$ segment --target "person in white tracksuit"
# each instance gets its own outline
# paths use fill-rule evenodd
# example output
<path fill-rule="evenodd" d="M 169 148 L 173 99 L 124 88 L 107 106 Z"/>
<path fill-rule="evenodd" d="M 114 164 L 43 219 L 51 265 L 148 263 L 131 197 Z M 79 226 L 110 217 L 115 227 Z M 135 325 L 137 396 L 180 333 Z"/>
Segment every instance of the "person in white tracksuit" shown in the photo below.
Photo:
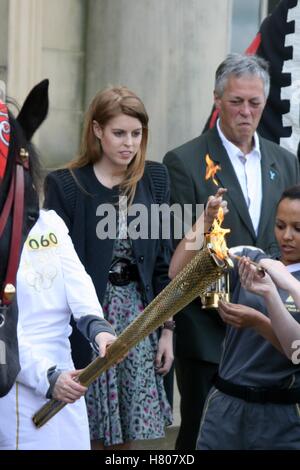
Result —
<path fill-rule="evenodd" d="M 78 258 L 64 222 L 55 212 L 42 210 L 38 220 L 30 232 L 22 252 L 17 279 L 17 297 L 19 312 L 18 335 L 21 370 L 13 387 L 7 395 L 0 399 L 0 450 L 18 449 L 29 450 L 50 449 L 54 450 L 71 449 L 90 449 L 90 440 L 88 422 L 85 402 L 83 396 L 87 389 L 74 380 L 79 372 L 74 370 L 69 339 L 71 333 L 70 318 L 72 313 L 79 329 L 99 351 L 99 355 L 104 355 L 107 346 L 116 339 L 113 328 L 105 320 L 92 282 Z M 61 400 L 69 404 L 40 429 L 35 428 L 31 417 L 51 397 Z"/>

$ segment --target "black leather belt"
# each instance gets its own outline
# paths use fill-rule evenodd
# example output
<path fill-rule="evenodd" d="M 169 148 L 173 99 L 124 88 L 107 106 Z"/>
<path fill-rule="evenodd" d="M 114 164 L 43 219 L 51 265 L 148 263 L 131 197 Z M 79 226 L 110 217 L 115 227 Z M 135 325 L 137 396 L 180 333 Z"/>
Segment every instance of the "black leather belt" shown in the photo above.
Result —
<path fill-rule="evenodd" d="M 109 277 L 108 275 L 109 280 L 113 285 L 122 286 L 128 285 L 130 282 L 139 280 L 139 274 L 138 269 L 136 264 L 132 264 L 128 259 L 124 258 L 117 258 L 112 264 L 109 271 Z"/>
<path fill-rule="evenodd" d="M 223 379 L 217 375 L 213 381 L 215 387 L 222 392 L 226 394 L 234 397 L 239 398 L 247 402 L 258 403 L 290 404 L 300 403 L 300 388 L 286 389 L 265 388 L 257 387 L 249 387 L 236 384 Z"/>

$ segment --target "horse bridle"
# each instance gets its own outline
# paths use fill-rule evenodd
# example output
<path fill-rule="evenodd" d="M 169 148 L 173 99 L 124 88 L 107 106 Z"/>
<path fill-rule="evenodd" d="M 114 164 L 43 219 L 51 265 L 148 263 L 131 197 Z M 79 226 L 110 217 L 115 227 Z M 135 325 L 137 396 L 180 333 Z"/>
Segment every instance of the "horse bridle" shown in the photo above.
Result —
<path fill-rule="evenodd" d="M 7 198 L 0 216 L 0 238 L 1 238 L 8 221 L 10 215 L 12 212 L 12 234 L 11 236 L 7 271 L 0 297 L 0 306 L 7 306 L 12 302 L 15 292 L 16 280 L 22 241 L 22 234 L 24 211 L 25 187 L 25 176 L 24 171 L 29 171 L 29 153 L 23 148 L 21 148 L 19 154 L 17 152 L 13 170 L 13 172 Z"/>

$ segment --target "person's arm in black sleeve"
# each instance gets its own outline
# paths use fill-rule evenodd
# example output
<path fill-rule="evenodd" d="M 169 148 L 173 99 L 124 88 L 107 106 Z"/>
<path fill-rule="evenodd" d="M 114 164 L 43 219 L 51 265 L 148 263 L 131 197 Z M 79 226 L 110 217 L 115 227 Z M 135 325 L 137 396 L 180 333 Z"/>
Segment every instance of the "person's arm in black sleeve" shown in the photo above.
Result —
<path fill-rule="evenodd" d="M 163 231 L 161 227 L 159 251 L 156 258 L 155 266 L 153 276 L 153 289 L 156 296 L 169 284 L 170 280 L 168 274 L 169 268 L 172 252 L 172 244 L 170 239 L 163 239 Z M 164 196 L 162 202 L 164 204 L 170 205 L 170 186 L 169 175 L 166 169 L 166 184 Z M 161 224 L 165 222 L 161 219 Z"/>
<path fill-rule="evenodd" d="M 88 315 L 80 318 L 77 322 L 77 326 L 81 333 L 86 337 L 93 347 L 98 354 L 99 350 L 98 345 L 95 339 L 98 334 L 104 332 L 109 333 L 113 335 L 116 335 L 115 331 L 109 322 L 103 318 L 99 318 L 98 316 L 92 315 Z"/>
<path fill-rule="evenodd" d="M 186 167 L 178 156 L 173 152 L 168 152 L 164 158 L 163 163 L 167 166 L 170 182 L 170 203 L 172 204 L 176 203 L 180 204 L 182 210 L 182 214 L 184 214 L 183 210 L 185 205 L 190 205 L 192 212 L 192 222 L 191 227 L 195 222 L 197 217 L 196 210 L 196 200 L 195 186 L 193 181 L 192 176 Z M 175 244 L 177 244 L 179 240 L 175 240 Z"/>

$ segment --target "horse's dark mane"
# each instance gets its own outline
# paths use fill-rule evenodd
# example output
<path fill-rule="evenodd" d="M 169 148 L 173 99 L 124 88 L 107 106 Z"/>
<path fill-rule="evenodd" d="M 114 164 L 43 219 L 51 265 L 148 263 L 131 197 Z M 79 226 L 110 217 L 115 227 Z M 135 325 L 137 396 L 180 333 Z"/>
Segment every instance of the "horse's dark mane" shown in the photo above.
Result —
<path fill-rule="evenodd" d="M 25 189 L 24 198 L 23 237 L 24 241 L 28 232 L 38 216 L 39 208 L 39 199 L 38 195 L 42 185 L 42 174 L 40 160 L 37 152 L 34 146 L 30 141 L 33 134 L 47 115 L 48 105 L 48 80 L 45 80 L 36 86 L 28 96 L 17 118 L 15 118 L 11 111 L 8 111 L 10 128 L 11 128 L 8 158 L 6 171 L 4 179 L 0 185 L 0 214 L 2 210 L 9 190 L 10 183 L 16 162 L 20 155 L 21 148 L 29 154 L 29 170 L 24 170 Z M 0 241 L 0 292 L 2 289 L 2 284 L 4 280 L 7 265 L 11 228 L 11 215 Z M 13 99 L 8 101 L 14 105 Z"/>

